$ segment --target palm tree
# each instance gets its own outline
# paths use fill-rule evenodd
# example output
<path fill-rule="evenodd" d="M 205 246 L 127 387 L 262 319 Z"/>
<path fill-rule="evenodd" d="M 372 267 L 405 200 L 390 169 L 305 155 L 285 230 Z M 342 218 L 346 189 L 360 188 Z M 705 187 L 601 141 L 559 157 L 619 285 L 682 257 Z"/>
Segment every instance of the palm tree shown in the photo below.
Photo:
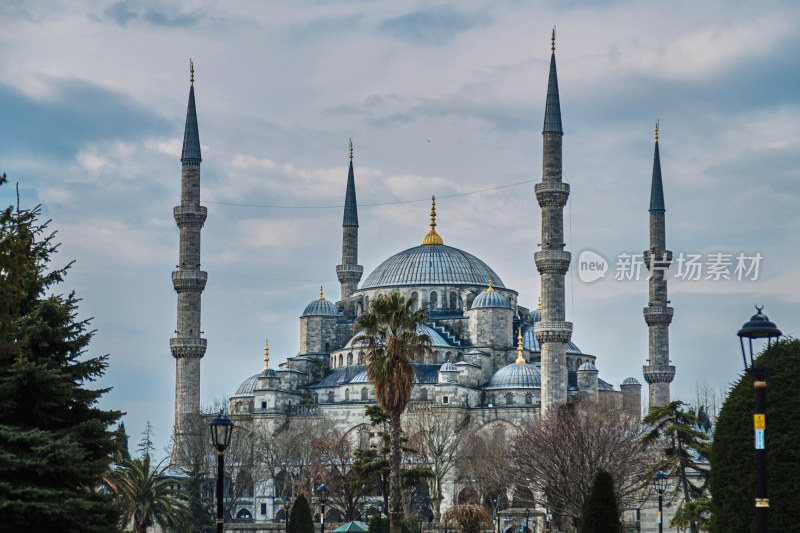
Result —
<path fill-rule="evenodd" d="M 371 301 L 370 310 L 357 318 L 354 328 L 357 335 L 353 343 L 365 345 L 367 356 L 367 376 L 374 385 L 377 402 L 390 416 L 390 533 L 400 533 L 402 516 L 400 471 L 401 465 L 401 416 L 408 405 L 415 380 L 415 371 L 410 362 L 430 352 L 431 338 L 418 328 L 427 320 L 425 309 L 414 309 L 416 301 L 413 297 L 407 300 L 398 292 L 388 295 L 381 295 Z"/>
<path fill-rule="evenodd" d="M 151 460 L 148 453 L 141 458 L 137 458 L 122 460 L 105 478 L 105 485 L 116 497 L 122 509 L 122 526 L 131 525 L 135 533 L 146 533 L 148 529 L 157 524 L 163 529 L 182 525 L 188 517 L 188 509 L 184 495 L 180 488 L 175 488 L 174 481 L 164 476 L 166 466 L 162 468 L 160 464 L 151 470 Z"/>

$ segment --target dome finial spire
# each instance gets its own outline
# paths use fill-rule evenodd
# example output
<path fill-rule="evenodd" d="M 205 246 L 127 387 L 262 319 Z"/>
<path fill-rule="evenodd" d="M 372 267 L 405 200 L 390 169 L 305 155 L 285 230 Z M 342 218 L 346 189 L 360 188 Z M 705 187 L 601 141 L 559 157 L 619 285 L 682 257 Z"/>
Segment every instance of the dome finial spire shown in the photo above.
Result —
<path fill-rule="evenodd" d="M 657 119 L 655 127 L 655 142 L 658 142 L 659 140 L 659 122 Z"/>
<path fill-rule="evenodd" d="M 489 284 L 487 289 L 487 292 L 494 292 L 494 290 L 492 284 L 492 278 L 489 279 Z"/>
<path fill-rule="evenodd" d="M 193 86 L 194 80 L 194 71 L 193 62 L 190 58 L 190 86 Z"/>
<path fill-rule="evenodd" d="M 349 143 L 349 154 L 350 160 L 352 163 L 353 159 L 353 145 L 352 138 L 350 138 Z"/>
<path fill-rule="evenodd" d="M 264 356 L 265 367 L 263 368 L 268 369 L 269 367 L 269 352 L 268 337 L 265 341 L 265 358 Z"/>
<path fill-rule="evenodd" d="M 436 196 L 432 196 L 432 205 L 430 215 L 431 219 L 430 226 L 430 230 L 423 240 L 421 245 L 443 245 L 443 240 L 437 233 L 435 229 L 436 225 L 435 197 Z"/>
<path fill-rule="evenodd" d="M 554 26 L 552 31 L 551 40 L 551 53 L 554 54 L 555 50 L 556 27 L 557 26 Z"/>
<path fill-rule="evenodd" d="M 520 326 L 518 337 L 518 344 L 517 348 L 518 354 L 517 358 L 515 362 L 517 364 L 523 364 L 526 362 L 523 356 L 523 342 L 522 329 Z"/>
<path fill-rule="evenodd" d="M 541 311 L 542 309 L 542 301 L 541 296 L 539 296 L 538 301 L 537 310 Z"/>
<path fill-rule="evenodd" d="M 323 300 L 325 299 L 323 293 L 323 287 L 321 284 L 320 289 L 320 293 L 318 299 L 319 300 Z"/>

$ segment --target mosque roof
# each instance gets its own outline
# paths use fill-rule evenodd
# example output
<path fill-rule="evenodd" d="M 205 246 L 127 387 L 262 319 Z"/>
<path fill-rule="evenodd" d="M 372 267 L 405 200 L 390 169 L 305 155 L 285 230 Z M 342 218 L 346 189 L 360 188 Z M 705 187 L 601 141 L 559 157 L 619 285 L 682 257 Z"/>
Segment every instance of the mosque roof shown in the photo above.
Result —
<path fill-rule="evenodd" d="M 495 287 L 505 288 L 498 275 L 480 259 L 462 250 L 441 244 L 434 245 L 428 244 L 407 249 L 392 256 L 379 265 L 366 279 L 360 289 L 367 289 L 385 287 L 417 285 L 470 285 L 487 286 L 492 279 Z"/>
<path fill-rule="evenodd" d="M 625 379 L 624 379 L 622 383 L 621 384 L 622 386 L 633 385 L 641 385 L 639 381 L 635 378 L 633 377 L 629 377 Z"/>
<path fill-rule="evenodd" d="M 201 153 L 196 112 L 195 99 L 193 86 L 194 76 L 193 63 L 191 69 L 191 81 L 187 111 L 183 144 L 181 157 L 181 161 L 186 161 L 201 162 Z"/>
<path fill-rule="evenodd" d="M 484 388 L 488 390 L 499 389 L 534 388 L 541 388 L 541 375 L 539 370 L 536 366 L 526 363 L 512 363 L 502 368 L 495 373 Z"/>
<path fill-rule="evenodd" d="M 237 390 L 234 396 L 254 396 L 254 391 L 258 383 L 260 373 L 249 377 L 243 381 Z"/>
<path fill-rule="evenodd" d="M 457 368 L 453 363 L 448 360 L 447 362 L 446 362 L 440 367 L 439 372 L 458 372 Z"/>
<path fill-rule="evenodd" d="M 334 387 L 349 384 L 369 383 L 367 376 L 366 367 L 363 365 L 352 365 L 350 366 L 336 368 L 328 371 L 321 381 L 308 385 L 307 388 L 315 388 Z M 438 372 L 441 366 L 437 364 L 423 364 L 411 363 L 415 371 L 416 378 L 415 382 L 419 384 L 434 384 L 438 383 Z"/>
<path fill-rule="evenodd" d="M 541 349 L 539 342 L 535 337 L 533 326 L 523 326 L 523 347 L 528 351 L 540 353 Z M 568 341 L 566 345 L 566 353 L 573 355 L 582 355 L 583 353 L 572 341 Z"/>
<path fill-rule="evenodd" d="M 590 361 L 587 360 L 579 366 L 578 371 L 598 371 L 597 367 Z"/>
<path fill-rule="evenodd" d="M 439 332 L 427 325 L 418 324 L 417 329 L 417 334 L 426 334 L 431 338 L 431 347 L 453 347 Z M 352 349 L 354 337 L 348 342 L 343 349 Z"/>
<path fill-rule="evenodd" d="M 508 300 L 500 293 L 494 290 L 490 284 L 489 289 L 482 291 L 473 301 L 472 308 L 489 308 L 493 307 L 508 308 L 509 306 Z"/>
<path fill-rule="evenodd" d="M 321 287 L 319 298 L 309 303 L 305 308 L 301 317 L 308 316 L 339 316 L 338 309 L 334 303 L 325 299 Z"/>

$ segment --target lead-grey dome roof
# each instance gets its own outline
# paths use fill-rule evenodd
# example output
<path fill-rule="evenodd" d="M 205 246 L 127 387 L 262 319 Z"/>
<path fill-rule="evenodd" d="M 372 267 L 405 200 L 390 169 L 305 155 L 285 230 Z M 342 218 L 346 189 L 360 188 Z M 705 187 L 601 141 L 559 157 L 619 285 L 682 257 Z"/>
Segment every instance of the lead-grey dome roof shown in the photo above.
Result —
<path fill-rule="evenodd" d="M 597 367 L 590 361 L 587 360 L 579 366 L 577 370 L 580 371 L 598 371 Z"/>
<path fill-rule="evenodd" d="M 309 303 L 305 308 L 301 317 L 308 316 L 338 316 L 339 314 L 335 304 L 332 302 L 325 299 L 318 299 Z"/>
<path fill-rule="evenodd" d="M 242 382 L 242 383 L 238 388 L 234 396 L 254 396 L 254 391 L 258 383 L 258 379 L 261 374 L 256 374 L 251 376 Z"/>
<path fill-rule="evenodd" d="M 528 388 L 541 388 L 541 375 L 539 370 L 536 366 L 526 363 L 512 363 L 498 370 L 492 377 L 484 389 L 505 389 Z"/>
<path fill-rule="evenodd" d="M 622 386 L 633 385 L 641 385 L 639 381 L 636 378 L 632 377 L 627 377 L 621 384 Z"/>
<path fill-rule="evenodd" d="M 400 252 L 392 256 L 379 265 L 366 279 L 360 289 L 416 285 L 470 285 L 487 286 L 491 279 L 495 287 L 505 288 L 497 274 L 482 261 L 469 253 L 446 245 L 421 245 Z"/>
<path fill-rule="evenodd" d="M 473 301 L 472 308 L 484 308 L 493 307 L 508 308 L 509 306 L 508 300 L 499 292 L 492 290 L 483 290 Z"/>
<path fill-rule="evenodd" d="M 523 347 L 532 352 L 541 353 L 541 348 L 539 342 L 535 337 L 534 328 L 533 326 L 523 326 Z M 571 341 L 566 342 L 566 353 L 572 355 L 583 355 L 582 351 Z"/>

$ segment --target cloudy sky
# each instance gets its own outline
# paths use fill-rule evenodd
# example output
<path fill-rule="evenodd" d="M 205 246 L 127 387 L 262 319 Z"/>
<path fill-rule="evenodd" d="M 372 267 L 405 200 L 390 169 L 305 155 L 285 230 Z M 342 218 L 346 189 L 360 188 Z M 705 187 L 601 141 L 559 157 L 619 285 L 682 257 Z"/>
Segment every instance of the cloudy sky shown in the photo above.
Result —
<path fill-rule="evenodd" d="M 208 207 L 201 261 L 210 278 L 203 296 L 203 327 L 209 348 L 202 364 L 202 401 L 205 406 L 232 393 L 242 380 L 262 369 L 264 339 L 268 336 L 274 365 L 298 353 L 300 312 L 323 285 L 330 299 L 337 297 L 348 138 L 354 139 L 360 224 L 360 260 L 366 275 L 391 254 L 418 244 L 427 230 L 430 195 L 437 195 L 438 229 L 446 243 L 481 257 L 533 309 L 541 284 L 532 259 L 540 239 L 540 214 L 532 183 L 541 179 L 541 137 L 552 26 L 557 26 L 557 57 L 564 129 L 564 176 L 573 189 L 565 214 L 566 242 L 574 257 L 590 248 L 610 261 L 606 279 L 583 284 L 574 265 L 568 275 L 567 306 L 577 346 L 597 356 L 601 377 L 617 386 L 627 376 L 641 377 L 647 353 L 647 331 L 641 312 L 648 299 L 646 280 L 614 280 L 619 253 L 641 253 L 648 245 L 648 213 L 654 122 L 661 120 L 661 154 L 667 210 L 668 246 L 676 254 L 700 256 L 701 280 L 682 279 L 674 264 L 671 271 L 673 396 L 691 401 L 698 383 L 724 387 L 742 372 L 736 333 L 758 302 L 785 333 L 797 335 L 800 316 L 800 98 L 798 74 L 800 7 L 792 2 L 479 1 L 259 1 L 105 2 L 5 0 L 0 5 L 0 170 L 20 185 L 23 206 L 41 205 L 62 243 L 56 265 L 76 260 L 63 290 L 77 290 L 83 317 L 95 317 L 91 354 L 110 354 L 110 368 L 100 385 L 113 387 L 102 405 L 126 411 L 125 422 L 134 443 L 150 419 L 160 448 L 167 443 L 173 421 L 174 363 L 167 344 L 175 329 L 176 297 L 169 277 L 177 262 L 178 232 L 171 214 L 180 197 L 180 151 L 187 100 L 189 58 L 195 60 L 197 108 L 203 154 L 202 203 Z M 736 255 L 762 256 L 756 272 L 735 279 Z M 709 262 L 728 255 L 730 279 L 706 279 Z M 13 186 L 0 188 L 0 206 L 14 203 Z"/>

